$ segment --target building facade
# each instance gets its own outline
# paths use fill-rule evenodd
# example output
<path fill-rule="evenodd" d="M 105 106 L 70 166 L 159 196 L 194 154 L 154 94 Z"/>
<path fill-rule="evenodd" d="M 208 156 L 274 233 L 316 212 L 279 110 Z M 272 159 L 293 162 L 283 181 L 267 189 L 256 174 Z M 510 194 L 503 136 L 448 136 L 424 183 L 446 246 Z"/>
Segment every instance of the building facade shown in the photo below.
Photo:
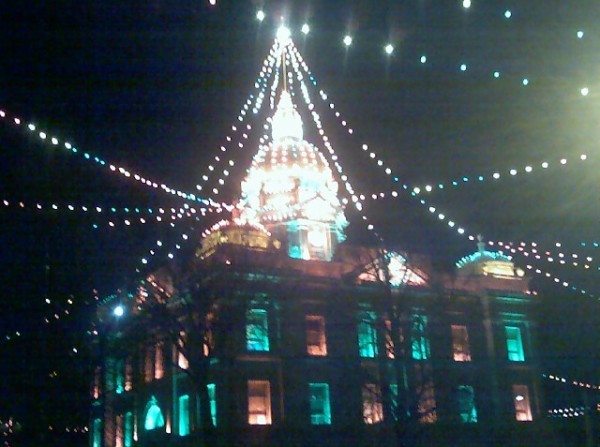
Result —
<path fill-rule="evenodd" d="M 485 250 L 481 241 L 476 252 L 458 262 L 456 276 L 442 275 L 433 271 L 423 259 L 382 248 L 353 247 L 343 240 L 347 223 L 334 176 L 326 158 L 311 144 L 303 140 L 302 122 L 284 85 L 272 122 L 271 142 L 260 147 L 242 184 L 242 194 L 230 221 L 221 222 L 205 232 L 193 260 L 177 270 L 165 268 L 150 274 L 133 295 L 119 301 L 122 317 L 112 314 L 117 301 L 108 302 L 99 310 L 99 360 L 93 383 L 90 429 L 90 447 L 174 446 L 209 445 L 304 446 L 441 445 L 536 445 L 535 435 L 541 414 L 540 373 L 537 361 L 536 324 L 531 315 L 537 298 L 528 292 L 528 281 L 506 256 Z"/>

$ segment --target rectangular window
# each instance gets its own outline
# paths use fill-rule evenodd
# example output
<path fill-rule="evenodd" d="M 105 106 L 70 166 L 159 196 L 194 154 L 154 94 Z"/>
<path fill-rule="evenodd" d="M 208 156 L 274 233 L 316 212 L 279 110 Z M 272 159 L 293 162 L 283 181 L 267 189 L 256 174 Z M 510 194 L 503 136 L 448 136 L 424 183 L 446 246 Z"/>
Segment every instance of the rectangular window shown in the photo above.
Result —
<path fill-rule="evenodd" d="M 475 405 L 475 401 L 474 390 L 472 386 L 468 385 L 461 385 L 457 387 L 457 403 L 460 421 L 464 423 L 477 423 L 478 421 L 477 410 Z"/>
<path fill-rule="evenodd" d="M 92 397 L 95 399 L 99 399 L 100 395 L 101 377 L 101 369 L 100 367 L 96 367 L 94 371 L 94 380 L 92 390 Z"/>
<path fill-rule="evenodd" d="M 362 389 L 363 411 L 363 419 L 366 424 L 375 424 L 383 421 L 383 410 L 380 387 L 375 384 L 364 384 Z"/>
<path fill-rule="evenodd" d="M 217 427 L 217 413 L 216 390 L 216 384 L 207 384 L 207 392 L 209 400 L 209 404 L 211 416 L 213 427 Z"/>
<path fill-rule="evenodd" d="M 463 362 L 467 362 L 471 361 L 471 355 L 469 341 L 468 336 L 467 327 L 463 325 L 452 325 L 451 328 L 452 333 L 453 353 L 453 357 L 454 361 Z"/>
<path fill-rule="evenodd" d="M 183 395 L 178 397 L 178 402 L 179 432 L 179 436 L 186 436 L 190 434 L 190 425 L 189 402 L 189 395 Z"/>
<path fill-rule="evenodd" d="M 125 373 L 124 390 L 127 391 L 131 391 L 133 388 L 133 362 L 131 357 L 128 357 L 126 361 L 125 362 Z"/>
<path fill-rule="evenodd" d="M 164 346 L 163 342 L 157 342 L 155 346 L 155 353 L 154 376 L 155 379 L 160 379 L 164 377 L 164 359 L 163 346 Z"/>
<path fill-rule="evenodd" d="M 154 377 L 154 367 L 155 359 L 154 346 L 147 346 L 145 351 L 144 362 L 144 381 L 148 383 L 152 381 Z"/>
<path fill-rule="evenodd" d="M 506 341 L 508 360 L 518 362 L 523 362 L 525 359 L 522 340 L 521 331 L 520 327 L 512 326 L 505 326 Z"/>
<path fill-rule="evenodd" d="M 417 399 L 417 409 L 418 419 L 420 423 L 435 423 L 437 420 L 437 416 L 435 392 L 432 374 L 432 369 L 430 363 L 416 363 L 414 366 L 416 387 L 415 385 L 415 391 Z"/>
<path fill-rule="evenodd" d="M 261 351 L 265 352 L 269 350 L 268 314 L 266 309 L 252 308 L 246 312 L 246 342 L 247 350 L 252 351 Z"/>
<path fill-rule="evenodd" d="M 189 368 L 189 361 L 185 355 L 186 349 L 187 336 L 184 331 L 180 331 L 179 336 L 177 340 L 177 345 L 176 349 L 177 355 L 177 365 L 180 369 L 185 370 Z"/>
<path fill-rule="evenodd" d="M 367 358 L 373 358 L 377 356 L 378 352 L 377 344 L 376 317 L 374 312 L 370 311 L 365 311 L 363 312 L 359 312 L 358 317 L 359 318 L 357 330 L 358 337 L 359 356 Z"/>
<path fill-rule="evenodd" d="M 102 443 L 102 424 L 101 419 L 97 418 L 98 419 L 94 419 L 93 425 L 92 438 L 92 447 L 101 447 Z"/>
<path fill-rule="evenodd" d="M 325 329 L 325 320 L 323 316 L 313 315 L 306 315 L 305 320 L 306 329 L 307 349 L 308 354 L 318 356 L 323 356 L 327 355 L 327 351 Z"/>
<path fill-rule="evenodd" d="M 329 387 L 327 383 L 309 383 L 310 401 L 310 406 L 311 424 L 316 425 L 330 425 L 331 423 L 330 396 L 329 398 Z"/>
<path fill-rule="evenodd" d="M 114 364 L 115 369 L 114 373 L 115 381 L 115 389 L 117 394 L 123 393 L 125 389 L 125 381 L 124 374 L 125 364 L 123 359 L 117 359 Z"/>
<path fill-rule="evenodd" d="M 125 414 L 124 425 L 124 447 L 133 447 L 133 416 L 132 412 L 128 412 Z"/>
<path fill-rule="evenodd" d="M 418 314 L 414 314 L 412 317 L 411 332 L 411 344 L 412 358 L 415 360 L 427 360 L 430 356 L 430 345 L 427 332 L 428 319 L 426 315 Z"/>
<path fill-rule="evenodd" d="M 248 423 L 251 425 L 269 425 L 272 423 L 271 416 L 270 381 L 249 380 L 248 383 Z"/>
<path fill-rule="evenodd" d="M 515 410 L 515 419 L 518 421 L 533 421 L 531 410 L 530 400 L 528 388 L 526 385 L 513 385 L 512 389 L 513 393 L 514 406 Z"/>
<path fill-rule="evenodd" d="M 399 418 L 400 412 L 400 408 L 399 389 L 398 384 L 390 384 L 390 394 L 391 412 L 394 420 L 397 421 Z"/>
<path fill-rule="evenodd" d="M 115 447 L 124 447 L 123 443 L 124 439 L 123 434 L 123 415 L 118 415 L 116 416 L 115 439 Z"/>

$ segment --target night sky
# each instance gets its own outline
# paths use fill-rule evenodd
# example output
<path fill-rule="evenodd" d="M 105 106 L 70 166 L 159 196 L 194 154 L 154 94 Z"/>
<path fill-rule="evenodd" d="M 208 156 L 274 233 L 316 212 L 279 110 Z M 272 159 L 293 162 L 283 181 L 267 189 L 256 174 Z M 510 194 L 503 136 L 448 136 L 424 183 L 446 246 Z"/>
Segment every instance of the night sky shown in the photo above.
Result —
<path fill-rule="evenodd" d="M 532 289 L 545 292 L 542 308 L 548 313 L 543 335 L 557 350 L 557 356 L 543 359 L 552 367 L 589 374 L 595 367 L 592 343 L 597 324 L 590 316 L 598 313 L 600 250 L 598 191 L 600 98 L 600 5 L 595 1 L 494 2 L 473 0 L 470 9 L 461 0 L 248 2 L 218 0 L 214 7 L 207 1 L 36 1 L 0 6 L 0 107 L 7 115 L 0 120 L 0 277 L 4 286 L 0 298 L 0 421 L 14 415 L 27 425 L 54 426 L 58 430 L 87 424 L 88 330 L 96 298 L 132 288 L 143 272 L 163 262 L 177 262 L 192 251 L 202 231 L 225 215 L 177 219 L 174 225 L 154 220 L 159 209 L 182 208 L 185 200 L 111 172 L 93 161 L 94 157 L 187 192 L 195 191 L 222 144 L 236 163 L 215 201 L 231 203 L 239 193 L 243 174 L 257 148 L 259 132 L 251 132 L 242 151 L 236 146 L 240 135 L 231 130 L 248 95 L 257 92 L 253 85 L 283 16 L 292 31 L 292 38 L 318 83 L 309 90 L 326 132 L 357 194 L 387 193 L 387 199 L 364 201 L 366 215 L 389 246 L 429 255 L 440 270 L 451 271 L 454 261 L 476 249 L 467 236 L 482 233 L 487 241 L 524 242 L 529 258 L 517 251 L 513 259 L 533 277 Z M 348 208 L 349 233 L 355 242 L 371 242 L 358 213 Z M 322 143 L 301 98 L 294 99 L 304 120 L 306 139 L 322 149 Z M 361 148 L 364 143 L 395 173 L 389 177 Z M 269 112 L 267 99 L 260 113 L 245 120 L 258 130 Z M 428 185 L 434 188 L 413 198 L 407 191 Z M 538 243 L 540 259 L 532 259 L 532 242 Z M 218 176 L 212 175 L 203 191 L 211 191 Z M 341 42 L 346 33 L 354 39 L 348 49 Z M 76 155 L 63 147 L 66 140 L 79 150 Z M 383 51 L 387 42 L 395 45 L 392 56 Z M 260 23 L 255 15 L 262 7 L 267 17 Z M 311 26 L 307 36 L 299 31 L 304 21 Z M 550 279 L 535 274 L 535 269 L 552 274 Z M 319 98 L 321 88 L 329 96 L 326 103 Z"/>

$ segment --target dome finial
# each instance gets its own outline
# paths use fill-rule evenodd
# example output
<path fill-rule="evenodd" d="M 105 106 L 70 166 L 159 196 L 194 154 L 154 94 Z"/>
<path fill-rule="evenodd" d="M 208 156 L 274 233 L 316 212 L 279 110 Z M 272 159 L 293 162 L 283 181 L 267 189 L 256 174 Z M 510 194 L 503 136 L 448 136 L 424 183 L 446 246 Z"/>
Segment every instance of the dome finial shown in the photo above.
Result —
<path fill-rule="evenodd" d="M 482 235 L 478 233 L 477 238 L 477 247 L 479 252 L 482 253 L 484 252 L 485 248 L 485 243 Z"/>

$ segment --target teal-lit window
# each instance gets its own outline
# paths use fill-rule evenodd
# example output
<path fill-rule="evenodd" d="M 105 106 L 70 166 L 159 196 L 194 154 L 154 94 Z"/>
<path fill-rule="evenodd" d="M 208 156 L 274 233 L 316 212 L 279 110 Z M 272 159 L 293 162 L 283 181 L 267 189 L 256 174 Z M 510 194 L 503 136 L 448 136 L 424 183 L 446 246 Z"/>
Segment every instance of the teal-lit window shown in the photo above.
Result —
<path fill-rule="evenodd" d="M 114 373 L 115 381 L 115 389 L 117 394 L 123 393 L 125 389 L 125 379 L 124 375 L 125 369 L 125 363 L 123 359 L 120 359 L 115 361 L 114 365 L 115 369 Z"/>
<path fill-rule="evenodd" d="M 358 338 L 359 356 L 367 358 L 372 358 L 376 357 L 378 352 L 377 343 L 377 334 L 375 325 L 376 321 L 375 313 L 371 311 L 365 311 L 363 312 L 359 312 L 358 317 L 358 323 L 357 330 Z"/>
<path fill-rule="evenodd" d="M 102 424 L 101 419 L 97 418 L 98 419 L 94 419 L 93 423 L 92 440 L 92 446 L 95 447 L 101 447 L 102 437 Z"/>
<path fill-rule="evenodd" d="M 397 421 L 400 413 L 400 409 L 399 390 L 398 384 L 390 384 L 390 398 L 392 414 L 393 420 Z"/>
<path fill-rule="evenodd" d="M 144 426 L 145 430 L 154 430 L 163 427 L 165 423 L 163 415 L 161 410 L 155 398 L 153 396 L 146 407 Z"/>
<path fill-rule="evenodd" d="M 252 351 L 269 351 L 268 315 L 266 309 L 256 308 L 250 308 L 246 314 L 246 340 L 247 350 Z"/>
<path fill-rule="evenodd" d="M 475 396 L 473 387 L 469 385 L 461 385 L 457 387 L 457 404 L 460 421 L 463 423 L 477 423 L 478 421 L 477 411 L 475 403 Z"/>
<path fill-rule="evenodd" d="M 133 447 L 133 416 L 132 412 L 126 412 L 124 420 L 124 447 Z"/>
<path fill-rule="evenodd" d="M 311 424 L 316 425 L 331 425 L 331 415 L 329 391 L 329 387 L 327 383 L 309 383 L 310 401 L 310 406 Z"/>
<path fill-rule="evenodd" d="M 212 423 L 215 428 L 217 425 L 217 414 L 216 391 L 216 384 L 207 384 L 207 392 L 209 400 L 209 404 L 211 416 Z"/>
<path fill-rule="evenodd" d="M 189 401 L 189 395 L 183 395 L 178 398 L 179 432 L 179 436 L 186 436 L 190 434 L 190 424 Z"/>
<path fill-rule="evenodd" d="M 510 326 L 505 326 L 506 341 L 508 360 L 518 362 L 523 362 L 525 359 L 522 340 L 521 331 L 520 327 Z"/>
<path fill-rule="evenodd" d="M 412 316 L 411 339 L 411 346 L 412 358 L 415 360 L 427 360 L 430 356 L 430 345 L 427 333 L 428 317 L 421 314 L 415 314 Z"/>

